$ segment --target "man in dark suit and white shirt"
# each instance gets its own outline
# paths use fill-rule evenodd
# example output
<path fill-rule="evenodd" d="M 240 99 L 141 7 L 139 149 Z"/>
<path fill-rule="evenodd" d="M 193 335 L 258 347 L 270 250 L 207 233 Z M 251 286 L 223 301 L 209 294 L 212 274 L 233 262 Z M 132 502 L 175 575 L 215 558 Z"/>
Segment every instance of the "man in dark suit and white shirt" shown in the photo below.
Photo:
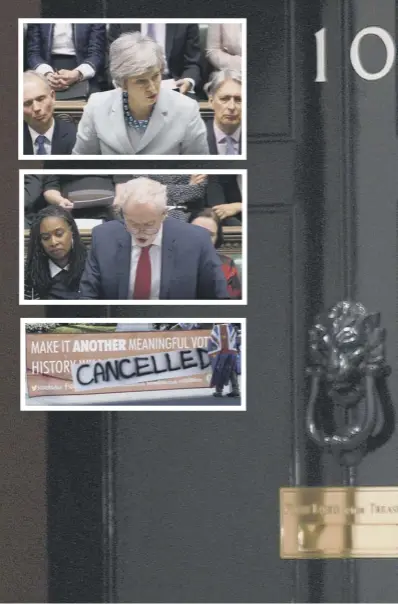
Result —
<path fill-rule="evenodd" d="M 82 81 L 89 82 L 90 93 L 100 91 L 99 81 L 102 77 L 102 72 L 105 64 L 106 48 L 106 24 L 75 24 L 67 22 L 59 22 L 57 23 L 29 24 L 26 37 L 26 50 L 28 67 L 36 72 L 46 76 L 50 84 L 55 91 L 69 89 L 75 84 Z"/>
<path fill-rule="evenodd" d="M 37 73 L 28 71 L 23 74 L 23 105 L 24 127 L 24 142 L 23 151 L 24 155 L 71 155 L 76 139 L 76 127 L 74 123 L 54 117 L 55 94 L 45 77 Z"/>
<path fill-rule="evenodd" d="M 142 177 L 130 181 L 121 186 L 115 203 L 120 207 L 124 222 L 114 220 L 95 227 L 92 232 L 92 241 L 85 268 L 80 285 L 80 299 L 126 300 L 130 299 L 143 300 L 170 299 L 178 300 L 197 299 L 228 299 L 227 287 L 221 264 L 208 232 L 201 228 L 183 222 L 174 218 L 167 218 L 167 198 L 165 185 L 147 178 Z"/>
<path fill-rule="evenodd" d="M 128 24 L 110 24 L 108 35 L 109 43 L 111 43 L 123 33 L 134 31 L 138 31 L 145 35 L 153 38 L 163 49 L 167 68 L 162 78 L 175 79 L 181 94 L 193 93 L 195 88 L 200 85 L 201 77 L 201 55 L 199 31 L 199 26 L 195 24 L 143 23 L 132 23 Z"/>
<path fill-rule="evenodd" d="M 214 111 L 214 120 L 206 120 L 209 150 L 211 155 L 241 155 L 241 124 L 242 102 L 242 82 L 240 73 L 232 70 L 223 70 L 214 73 L 210 81 L 205 87 L 206 92 L 208 96 L 210 105 Z"/>

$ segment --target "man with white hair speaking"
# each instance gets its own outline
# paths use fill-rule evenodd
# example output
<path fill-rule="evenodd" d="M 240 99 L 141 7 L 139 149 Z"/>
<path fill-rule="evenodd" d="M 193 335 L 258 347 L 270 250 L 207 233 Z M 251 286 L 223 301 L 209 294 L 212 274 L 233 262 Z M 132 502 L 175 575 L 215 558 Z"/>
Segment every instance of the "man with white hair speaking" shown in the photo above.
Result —
<path fill-rule="evenodd" d="M 92 232 L 92 242 L 80 284 L 80 299 L 126 300 L 131 299 L 142 300 L 170 299 L 175 300 L 202 299 L 228 299 L 227 287 L 221 264 L 207 231 L 201 228 L 167 216 L 167 198 L 165 185 L 147 178 L 141 177 L 125 183 L 119 190 L 115 203 L 120 209 L 123 221 L 114 220 L 95 227 Z"/>

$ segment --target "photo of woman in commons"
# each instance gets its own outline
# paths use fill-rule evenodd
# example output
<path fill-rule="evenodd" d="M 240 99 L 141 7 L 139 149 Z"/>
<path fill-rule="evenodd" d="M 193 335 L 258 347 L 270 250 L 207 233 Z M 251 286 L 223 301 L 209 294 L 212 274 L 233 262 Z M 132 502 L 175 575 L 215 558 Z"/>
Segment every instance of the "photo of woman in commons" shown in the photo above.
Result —
<path fill-rule="evenodd" d="M 216 213 L 210 208 L 206 208 L 194 217 L 191 221 L 192 224 L 199 226 L 208 230 L 211 236 L 214 247 L 218 250 L 223 245 L 223 235 L 221 222 Z M 227 290 L 231 299 L 242 299 L 242 291 L 241 282 L 238 269 L 233 259 L 226 255 L 219 252 L 217 253 L 222 263 L 222 269 L 227 282 Z"/>
<path fill-rule="evenodd" d="M 87 253 L 74 220 L 69 212 L 60 206 L 51 205 L 38 212 L 31 226 L 25 269 L 25 288 L 24 295 L 25 299 L 77 299 L 80 280 L 84 267 Z"/>
<path fill-rule="evenodd" d="M 93 94 L 85 107 L 79 124 L 76 143 L 71 154 L 82 155 L 209 155 L 205 122 L 201 118 L 198 102 L 174 90 L 161 87 L 162 77 L 166 63 L 161 46 L 151 38 L 138 32 L 121 34 L 111 45 L 109 53 L 109 69 L 111 78 L 116 88 L 112 90 Z"/>

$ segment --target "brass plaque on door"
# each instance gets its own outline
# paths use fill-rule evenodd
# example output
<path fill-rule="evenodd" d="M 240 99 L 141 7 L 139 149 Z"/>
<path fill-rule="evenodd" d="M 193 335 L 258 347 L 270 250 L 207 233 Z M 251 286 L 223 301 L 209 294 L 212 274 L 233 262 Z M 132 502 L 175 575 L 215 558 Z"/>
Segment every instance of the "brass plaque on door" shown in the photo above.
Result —
<path fill-rule="evenodd" d="M 280 489 L 280 558 L 290 559 L 327 558 L 398 558 L 398 487 L 334 487 L 326 488 L 298 487 Z"/>

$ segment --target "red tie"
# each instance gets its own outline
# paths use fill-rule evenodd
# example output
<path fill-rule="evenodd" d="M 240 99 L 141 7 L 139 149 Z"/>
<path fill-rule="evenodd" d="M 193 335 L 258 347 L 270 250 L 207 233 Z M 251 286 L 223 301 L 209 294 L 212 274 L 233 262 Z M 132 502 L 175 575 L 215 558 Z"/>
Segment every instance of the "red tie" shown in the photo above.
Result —
<path fill-rule="evenodd" d="M 141 248 L 141 252 L 138 260 L 133 294 L 133 299 L 149 299 L 151 291 L 151 263 L 149 253 L 150 245 Z"/>

